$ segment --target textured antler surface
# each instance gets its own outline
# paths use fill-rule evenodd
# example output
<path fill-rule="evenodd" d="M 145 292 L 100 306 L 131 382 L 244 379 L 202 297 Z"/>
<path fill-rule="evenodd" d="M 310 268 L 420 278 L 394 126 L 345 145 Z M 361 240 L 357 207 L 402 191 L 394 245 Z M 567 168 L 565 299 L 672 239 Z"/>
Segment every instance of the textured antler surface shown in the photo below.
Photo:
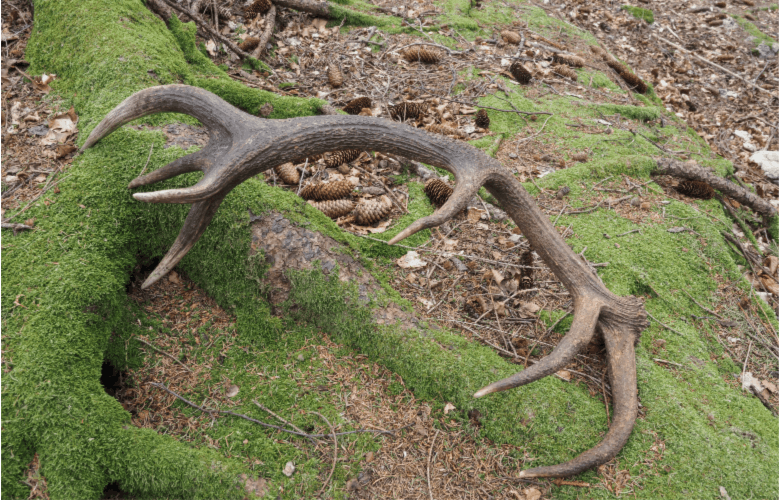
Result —
<path fill-rule="evenodd" d="M 264 120 L 242 112 L 208 91 L 180 84 L 147 89 L 132 95 L 111 112 L 91 133 L 82 149 L 88 148 L 120 126 L 140 117 L 159 112 L 186 113 L 199 119 L 209 131 L 209 143 L 201 151 L 185 156 L 156 171 L 133 180 L 129 188 L 151 184 L 183 173 L 199 170 L 205 174 L 193 187 L 133 194 L 137 200 L 155 203 L 193 203 L 192 208 L 175 243 L 143 286 L 148 288 L 177 264 L 202 235 L 227 193 L 243 181 L 261 172 L 287 162 L 336 150 L 359 149 L 402 155 L 445 169 L 454 174 L 456 185 L 449 199 L 433 214 L 416 221 L 389 242 L 395 243 L 423 229 L 440 225 L 460 212 L 483 185 L 500 203 L 528 239 L 534 249 L 573 295 L 575 310 L 572 329 L 552 353 L 531 368 L 479 390 L 475 398 L 533 382 L 563 368 L 598 332 L 605 338 L 614 402 L 614 418 L 609 431 L 601 443 L 567 463 L 522 471 L 521 477 L 560 477 L 573 475 L 612 459 L 628 440 L 637 414 L 636 370 L 634 348 L 640 332 L 648 325 L 641 301 L 633 297 L 619 297 L 612 294 L 567 245 L 522 186 L 501 164 L 470 145 L 384 119 L 358 116 L 325 116 L 279 120 Z"/>

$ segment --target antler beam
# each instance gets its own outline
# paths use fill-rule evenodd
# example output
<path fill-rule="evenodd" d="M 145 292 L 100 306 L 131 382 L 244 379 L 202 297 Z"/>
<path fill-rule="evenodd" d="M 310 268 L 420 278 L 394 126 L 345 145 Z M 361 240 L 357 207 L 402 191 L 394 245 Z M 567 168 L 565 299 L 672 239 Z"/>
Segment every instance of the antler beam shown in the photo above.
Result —
<path fill-rule="evenodd" d="M 136 200 L 154 203 L 191 203 L 192 207 L 175 243 L 142 287 L 149 287 L 174 267 L 203 234 L 225 196 L 236 186 L 252 176 L 288 161 L 336 150 L 360 148 L 405 156 L 445 169 L 454 174 L 457 186 L 448 201 L 432 215 L 417 220 L 389 242 L 395 243 L 423 229 L 440 225 L 460 212 L 483 185 L 495 197 L 528 239 L 534 249 L 573 295 L 575 310 L 572 329 L 551 354 L 526 370 L 479 390 L 474 397 L 480 397 L 530 383 L 564 368 L 590 341 L 597 332 L 604 337 L 614 398 L 614 418 L 609 431 L 601 443 L 565 464 L 523 470 L 520 477 L 564 477 L 573 475 L 611 460 L 628 441 L 637 415 L 636 365 L 634 348 L 640 333 L 648 324 L 642 302 L 633 296 L 619 297 L 611 293 L 568 246 L 522 186 L 501 164 L 470 145 L 384 119 L 355 116 L 325 116 L 278 120 L 265 120 L 240 111 L 208 91 L 183 85 L 169 85 L 143 90 L 129 97 L 105 117 L 89 136 L 81 151 L 90 147 L 122 125 L 140 117 L 161 112 L 178 112 L 195 116 L 209 131 L 209 142 L 202 150 L 183 157 L 154 172 L 133 180 L 128 187 L 134 188 L 154 183 L 186 172 L 203 171 L 204 177 L 192 187 L 132 194 Z"/>

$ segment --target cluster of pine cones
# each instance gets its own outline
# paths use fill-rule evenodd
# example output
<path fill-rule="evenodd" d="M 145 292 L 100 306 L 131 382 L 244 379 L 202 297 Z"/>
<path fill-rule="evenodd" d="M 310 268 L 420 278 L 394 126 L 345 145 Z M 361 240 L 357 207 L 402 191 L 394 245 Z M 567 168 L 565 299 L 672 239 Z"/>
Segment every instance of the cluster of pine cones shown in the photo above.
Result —
<path fill-rule="evenodd" d="M 370 225 L 388 216 L 392 209 L 392 203 L 387 196 L 383 196 L 377 200 L 366 201 L 362 200 L 356 205 L 354 201 L 350 199 L 353 189 L 352 183 L 346 180 L 326 183 L 311 183 L 304 185 L 299 194 L 313 206 L 329 217 L 335 219 L 349 214 L 354 213 L 355 222 L 360 225 Z M 340 167 L 353 161 L 360 156 L 362 150 L 342 150 L 307 158 L 312 162 L 324 158 L 327 168 Z M 301 182 L 301 175 L 293 163 L 286 163 L 273 168 L 276 174 L 285 184 L 296 186 Z M 341 173 L 348 173 L 347 169 Z"/>

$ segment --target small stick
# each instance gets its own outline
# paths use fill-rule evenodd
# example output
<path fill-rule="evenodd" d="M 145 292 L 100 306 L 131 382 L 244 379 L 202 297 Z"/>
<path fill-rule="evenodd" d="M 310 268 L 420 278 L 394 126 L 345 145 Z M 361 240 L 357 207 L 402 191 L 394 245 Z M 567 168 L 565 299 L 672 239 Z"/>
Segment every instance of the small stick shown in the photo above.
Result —
<path fill-rule="evenodd" d="M 723 320 L 723 317 L 717 313 L 707 308 L 694 299 L 688 292 L 684 290 L 684 292 L 695 303 L 701 308 L 707 312 L 717 317 L 718 319 Z"/>
<path fill-rule="evenodd" d="M 73 174 L 69 174 L 47 187 L 46 187 L 23 208 L 19 211 L 13 215 L 3 220 L 3 222 L 7 222 L 15 218 L 19 215 L 24 212 L 44 194 L 50 189 L 54 187 L 58 184 L 72 175 Z"/>
<path fill-rule="evenodd" d="M 306 158 L 304 166 L 302 170 L 301 171 L 301 175 L 299 181 L 299 185 L 297 190 L 296 195 L 300 196 L 301 186 L 302 188 L 302 182 L 306 172 L 306 168 L 308 164 L 308 158 Z"/>
<path fill-rule="evenodd" d="M 179 364 L 191 373 L 195 373 L 192 370 L 179 360 L 161 349 L 146 341 L 139 337 L 136 337 L 137 340 L 147 346 L 153 349 L 164 356 L 168 357 L 174 361 Z"/>
<path fill-rule="evenodd" d="M 315 411 L 309 412 L 315 414 L 321 417 L 327 424 L 331 431 L 332 436 L 334 441 L 334 455 L 331 469 L 329 474 L 322 487 L 315 496 L 319 497 L 322 493 L 326 490 L 327 486 L 331 479 L 335 470 L 338 452 L 338 443 L 336 435 L 335 430 L 328 420 L 325 416 Z"/>
<path fill-rule="evenodd" d="M 609 406 L 606 394 L 606 392 L 604 384 L 604 380 L 607 372 L 607 368 L 605 368 L 604 372 L 602 375 L 601 385 L 602 387 L 602 391 L 604 398 L 606 414 L 608 426 L 611 425 L 610 422 L 611 421 L 610 417 Z"/>
<path fill-rule="evenodd" d="M 265 21 L 266 25 L 262 34 L 257 48 L 252 53 L 252 57 L 258 59 L 265 51 L 268 43 L 272 35 L 275 23 L 276 11 L 275 5 L 272 3 L 270 8 L 266 15 Z"/>
<path fill-rule="evenodd" d="M 743 366 L 742 372 L 742 376 L 743 378 L 746 370 L 746 366 L 750 355 L 753 340 L 751 339 L 749 343 L 749 345 Z"/>
<path fill-rule="evenodd" d="M 253 400 L 253 403 L 257 406 L 271 415 L 285 424 L 291 427 L 295 430 L 302 434 L 307 434 L 292 423 L 286 420 L 258 402 L 257 400 Z M 314 439 L 309 440 L 314 444 Z"/>
<path fill-rule="evenodd" d="M 187 15 L 194 20 L 197 25 L 209 33 L 213 37 L 214 37 L 220 41 L 229 49 L 243 59 L 251 57 L 251 55 L 242 50 L 231 41 L 222 35 L 201 18 L 199 14 L 193 12 L 189 12 L 171 0 L 161 0 L 167 5 L 183 14 Z"/>
<path fill-rule="evenodd" d="M 681 336 L 685 337 L 685 335 L 676 330 L 669 326 L 661 322 L 652 316 L 649 312 L 650 311 L 646 311 L 647 315 L 652 319 L 667 329 Z"/>
<path fill-rule="evenodd" d="M 615 236 L 616 237 L 620 237 L 637 232 L 639 232 L 642 230 L 640 229 L 636 229 L 626 232 L 625 232 Z"/>
<path fill-rule="evenodd" d="M 433 496 L 431 486 L 430 476 L 431 458 L 434 445 L 440 429 L 436 429 L 436 432 L 432 440 L 431 445 L 429 449 L 427 465 L 427 480 L 429 496 L 430 500 L 433 500 Z"/>
<path fill-rule="evenodd" d="M 153 149 L 154 143 L 152 143 L 148 157 L 145 165 L 142 170 L 138 176 L 139 177 L 141 177 L 144 173 L 149 163 Z"/>
<path fill-rule="evenodd" d="M 659 362 L 665 364 L 676 366 L 681 368 L 685 368 L 685 366 L 680 364 L 665 360 L 657 358 L 653 358 L 654 361 Z"/>
<path fill-rule="evenodd" d="M 769 91 L 759 86 L 755 83 L 751 82 L 721 66 L 706 59 L 696 54 L 689 51 L 684 48 L 657 35 L 655 35 L 659 40 L 672 46 L 684 53 L 691 55 L 704 62 L 723 71 L 728 74 L 738 79 L 762 92 L 769 94 L 770 96 L 777 97 Z"/>
<path fill-rule="evenodd" d="M 244 415 L 225 410 L 210 410 L 194 403 L 181 396 L 160 383 L 151 382 L 150 385 L 162 389 L 188 405 L 213 417 L 214 412 L 238 417 L 254 423 L 264 427 L 273 429 L 290 434 L 309 438 L 324 437 L 332 436 L 332 434 L 310 434 L 294 431 L 278 426 L 266 423 Z M 336 436 L 347 435 L 361 433 L 370 433 L 396 435 L 394 434 L 409 427 L 408 425 L 392 431 L 377 429 L 361 429 L 350 431 L 335 433 Z"/>

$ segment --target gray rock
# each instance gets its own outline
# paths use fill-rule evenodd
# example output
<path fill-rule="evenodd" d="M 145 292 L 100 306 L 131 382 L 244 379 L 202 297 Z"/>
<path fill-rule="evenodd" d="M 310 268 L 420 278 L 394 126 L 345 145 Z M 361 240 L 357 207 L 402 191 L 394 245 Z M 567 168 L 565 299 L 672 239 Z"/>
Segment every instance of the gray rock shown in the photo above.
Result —
<path fill-rule="evenodd" d="M 766 177 L 776 182 L 779 177 L 778 172 L 780 161 L 780 157 L 778 151 L 759 151 L 750 156 L 750 160 L 760 166 Z"/>
<path fill-rule="evenodd" d="M 28 133 L 32 135 L 41 136 L 46 136 L 48 133 L 49 129 L 47 125 L 37 125 L 39 126 L 32 127 L 28 129 Z"/>

